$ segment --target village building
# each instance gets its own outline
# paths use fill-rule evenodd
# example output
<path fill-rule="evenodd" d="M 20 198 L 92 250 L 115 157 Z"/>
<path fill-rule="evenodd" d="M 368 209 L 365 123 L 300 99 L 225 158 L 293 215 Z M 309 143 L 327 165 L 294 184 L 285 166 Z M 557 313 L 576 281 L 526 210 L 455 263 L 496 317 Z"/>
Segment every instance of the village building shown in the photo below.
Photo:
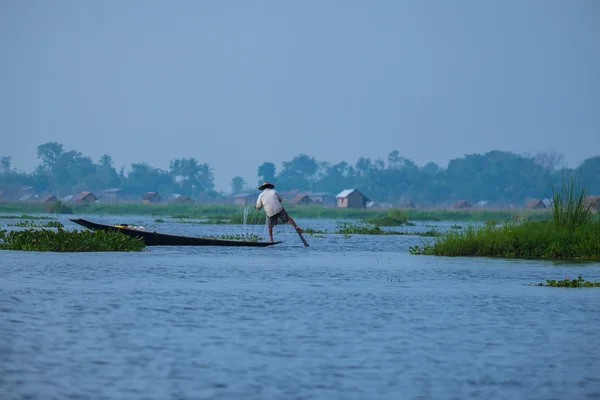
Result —
<path fill-rule="evenodd" d="M 591 210 L 596 212 L 600 212 L 600 196 L 587 196 L 584 200 L 584 205 Z"/>
<path fill-rule="evenodd" d="M 416 208 L 415 204 L 413 202 L 409 201 L 409 202 L 404 203 L 401 208 L 408 209 L 412 209 Z"/>
<path fill-rule="evenodd" d="M 89 203 L 94 202 L 98 199 L 97 198 L 92 192 L 88 191 L 84 191 L 80 193 L 73 199 L 74 202 L 83 203 Z"/>
<path fill-rule="evenodd" d="M 56 196 L 52 195 L 46 195 L 40 202 L 43 204 L 49 204 L 53 203 L 58 201 L 57 200 Z"/>
<path fill-rule="evenodd" d="M 110 188 L 102 191 L 99 196 L 102 201 L 107 201 L 105 202 L 113 203 L 119 200 L 120 198 L 120 194 L 123 190 L 120 188 Z"/>
<path fill-rule="evenodd" d="M 143 203 L 149 204 L 147 203 L 158 203 L 163 200 L 162 199 L 160 195 L 156 192 L 148 192 L 142 197 Z"/>
<path fill-rule="evenodd" d="M 175 198 L 175 203 L 182 204 L 192 204 L 195 202 L 188 196 L 179 196 Z"/>
<path fill-rule="evenodd" d="M 465 209 L 470 208 L 472 207 L 470 203 L 465 200 L 457 200 L 457 201 L 453 203 L 450 207 L 450 208 L 455 209 Z"/>
<path fill-rule="evenodd" d="M 337 206 L 340 208 L 366 208 L 366 204 L 370 201 L 363 193 L 356 189 L 349 189 L 341 191 L 336 197 L 337 201 Z"/>
<path fill-rule="evenodd" d="M 526 208 L 529 209 L 545 209 L 546 207 L 545 203 L 540 199 L 530 199 L 526 204 Z"/>
<path fill-rule="evenodd" d="M 309 195 L 305 193 L 299 193 L 292 198 L 289 203 L 293 205 L 307 205 L 312 204 L 312 201 Z"/>
<path fill-rule="evenodd" d="M 258 197 L 258 194 L 248 193 L 241 193 L 243 194 L 239 194 L 232 196 L 233 202 L 234 203 L 232 204 L 245 206 L 246 205 L 255 204 Z"/>

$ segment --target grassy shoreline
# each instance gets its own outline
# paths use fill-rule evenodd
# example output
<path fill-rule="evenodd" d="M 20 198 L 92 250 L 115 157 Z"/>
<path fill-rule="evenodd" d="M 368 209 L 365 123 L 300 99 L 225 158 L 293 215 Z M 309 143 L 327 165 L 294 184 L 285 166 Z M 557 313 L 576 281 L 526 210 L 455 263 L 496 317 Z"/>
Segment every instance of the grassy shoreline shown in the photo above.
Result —
<path fill-rule="evenodd" d="M 337 219 L 386 220 L 395 210 L 397 219 L 399 210 L 405 217 L 407 221 L 445 221 L 468 222 L 482 222 L 490 220 L 501 222 L 514 220 L 516 217 L 532 219 L 547 219 L 551 217 L 551 213 L 547 211 L 526 210 L 522 209 L 500 210 L 472 210 L 423 209 L 366 210 L 362 209 L 344 209 L 315 206 L 296 206 L 284 204 L 290 215 L 295 218 L 316 219 Z M 244 207 L 236 205 L 165 204 L 116 203 L 112 204 L 96 204 L 82 204 L 68 205 L 72 210 L 73 214 L 86 215 L 139 215 L 157 217 L 192 218 L 198 219 L 205 218 L 228 218 L 242 215 Z M 48 213 L 46 206 L 38 203 L 0 203 L 0 214 L 14 213 L 19 214 L 35 214 Z M 259 213 L 250 206 L 248 220 L 256 217 L 254 213 Z"/>

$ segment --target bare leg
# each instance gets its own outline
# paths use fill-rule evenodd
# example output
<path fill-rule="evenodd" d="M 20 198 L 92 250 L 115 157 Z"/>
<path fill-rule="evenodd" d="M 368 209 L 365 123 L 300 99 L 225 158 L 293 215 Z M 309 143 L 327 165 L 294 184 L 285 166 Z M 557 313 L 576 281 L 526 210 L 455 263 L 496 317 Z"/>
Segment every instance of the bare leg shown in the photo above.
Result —
<path fill-rule="evenodd" d="M 270 239 L 271 244 L 272 243 L 274 242 L 273 237 L 273 229 L 274 228 L 270 227 L 269 226 L 268 231 Z"/>
<path fill-rule="evenodd" d="M 297 225 L 294 220 L 290 217 L 289 218 L 288 223 L 292 225 L 296 229 L 298 233 L 303 233 L 303 230 L 297 226 Z"/>

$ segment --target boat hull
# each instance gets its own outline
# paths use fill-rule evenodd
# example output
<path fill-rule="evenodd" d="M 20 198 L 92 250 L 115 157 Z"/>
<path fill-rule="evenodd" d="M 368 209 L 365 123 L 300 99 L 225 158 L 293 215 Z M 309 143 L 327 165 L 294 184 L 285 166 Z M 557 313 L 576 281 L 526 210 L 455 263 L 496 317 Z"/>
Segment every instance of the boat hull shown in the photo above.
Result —
<path fill-rule="evenodd" d="M 88 229 L 96 231 L 98 230 L 118 232 L 134 238 L 142 238 L 146 246 L 223 246 L 246 247 L 265 247 L 281 243 L 282 242 L 273 242 L 243 241 L 218 239 L 198 238 L 165 234 L 118 227 L 96 223 L 83 219 L 69 219 L 73 222 Z"/>

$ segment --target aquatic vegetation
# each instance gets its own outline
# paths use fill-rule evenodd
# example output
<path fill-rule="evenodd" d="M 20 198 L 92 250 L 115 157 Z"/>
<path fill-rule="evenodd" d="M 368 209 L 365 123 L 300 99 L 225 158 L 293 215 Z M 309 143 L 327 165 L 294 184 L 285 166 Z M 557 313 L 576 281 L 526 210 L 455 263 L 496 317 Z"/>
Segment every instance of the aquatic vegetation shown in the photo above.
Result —
<path fill-rule="evenodd" d="M 164 223 L 165 221 L 164 219 L 158 218 L 153 221 L 156 223 Z"/>
<path fill-rule="evenodd" d="M 316 235 L 316 234 L 321 235 L 327 234 L 330 233 L 326 230 L 321 230 L 310 228 L 305 228 L 304 231 L 305 234 Z"/>
<path fill-rule="evenodd" d="M 581 275 L 576 279 L 571 279 L 571 275 L 567 275 L 563 280 L 548 280 L 547 279 L 545 283 L 531 284 L 527 286 L 536 286 L 559 287 L 571 288 L 594 287 L 600 287 L 600 282 L 594 281 L 590 281 L 584 280 Z"/>
<path fill-rule="evenodd" d="M 577 258 L 595 260 L 600 259 L 600 223 L 582 225 L 572 230 L 555 228 L 552 223 L 535 221 L 537 222 L 528 222 L 521 225 L 506 225 L 498 227 L 487 226 L 483 227 L 467 227 L 463 232 L 451 231 L 445 234 L 429 247 L 423 250 L 425 254 L 448 256 L 483 256 L 517 258 L 532 258 L 565 259 Z"/>
<path fill-rule="evenodd" d="M 409 254 L 414 255 L 420 255 L 431 254 L 432 250 L 431 245 L 427 244 L 425 244 L 422 249 L 420 246 L 409 246 Z"/>
<path fill-rule="evenodd" d="M 104 231 L 72 230 L 64 230 L 60 228 L 56 231 L 44 229 L 39 230 L 9 231 L 0 231 L 0 250 L 10 250 L 64 252 L 124 252 L 141 251 L 145 248 L 145 244 L 141 238 L 132 238 L 117 232 Z"/>
<path fill-rule="evenodd" d="M 544 259 L 577 259 L 600 260 L 600 220 L 589 211 L 584 205 L 585 190 L 578 189 L 572 184 L 564 184 L 561 192 L 555 193 L 551 220 L 514 220 L 499 226 L 493 221 L 489 221 L 483 226 L 477 227 L 469 226 L 461 232 L 454 230 L 446 233 L 432 244 L 421 249 L 413 249 L 412 254 L 424 254 L 444 256 L 478 256 Z"/>
<path fill-rule="evenodd" d="M 553 195 L 552 220 L 557 229 L 573 229 L 588 224 L 594 220 L 594 215 L 589 206 L 586 206 L 585 201 L 587 193 L 586 187 L 578 188 L 573 178 L 567 181 L 563 181 L 560 192 L 555 190 Z"/>
<path fill-rule="evenodd" d="M 48 213 L 63 214 L 72 214 L 73 212 L 72 208 L 64 204 L 64 203 L 60 201 L 56 201 L 46 205 L 46 210 Z"/>
<path fill-rule="evenodd" d="M 38 216 L 27 214 L 22 214 L 20 215 L 0 215 L 0 219 L 14 219 L 35 220 L 47 220 L 52 219 L 51 217 L 43 216 Z"/>
<path fill-rule="evenodd" d="M 438 236 L 440 233 L 432 229 L 424 232 L 391 231 L 382 230 L 380 226 L 373 225 L 365 223 L 359 224 L 354 224 L 346 222 L 343 222 L 338 225 L 337 230 L 335 233 L 340 234 L 349 235 L 353 234 L 372 235 L 397 235 L 420 236 Z"/>
<path fill-rule="evenodd" d="M 400 210 L 390 210 L 386 216 L 382 217 L 375 217 L 367 219 L 366 222 L 378 226 L 400 226 L 409 224 L 407 214 Z"/>
<path fill-rule="evenodd" d="M 459 225 L 451 225 L 450 228 L 453 229 L 463 229 L 463 227 Z"/>
<path fill-rule="evenodd" d="M 375 235 L 382 235 L 386 233 L 378 226 L 364 223 L 360 224 L 356 224 L 344 222 L 338 224 L 336 234 L 352 234 Z"/>
<path fill-rule="evenodd" d="M 45 228 L 63 228 L 64 226 L 63 224 L 58 221 L 50 221 L 43 223 L 37 223 L 33 221 L 26 220 L 22 221 L 21 221 L 14 224 L 10 224 L 9 226 L 21 227 L 32 228 L 40 227 Z"/>

